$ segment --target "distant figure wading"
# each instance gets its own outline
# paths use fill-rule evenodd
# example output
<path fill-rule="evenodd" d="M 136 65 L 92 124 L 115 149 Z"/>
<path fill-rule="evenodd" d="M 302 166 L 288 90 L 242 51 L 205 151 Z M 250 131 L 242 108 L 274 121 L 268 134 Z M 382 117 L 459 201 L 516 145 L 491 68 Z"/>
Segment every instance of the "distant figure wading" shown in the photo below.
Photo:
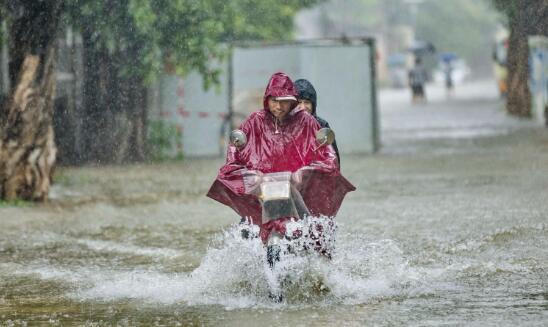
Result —
<path fill-rule="evenodd" d="M 424 85 L 427 80 L 427 75 L 426 71 L 422 65 L 420 56 L 415 59 L 415 64 L 413 68 L 409 72 L 409 86 L 411 87 L 412 95 L 412 103 L 422 102 L 426 102 L 426 97 L 424 89 Z"/>

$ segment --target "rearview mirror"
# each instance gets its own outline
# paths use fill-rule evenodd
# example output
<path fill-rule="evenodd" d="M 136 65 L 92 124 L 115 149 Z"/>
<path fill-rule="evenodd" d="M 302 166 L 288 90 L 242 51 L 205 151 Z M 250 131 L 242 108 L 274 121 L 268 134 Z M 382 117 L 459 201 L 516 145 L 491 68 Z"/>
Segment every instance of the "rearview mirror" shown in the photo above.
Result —
<path fill-rule="evenodd" d="M 326 145 L 330 145 L 334 142 L 335 138 L 335 133 L 329 128 L 322 128 L 316 132 L 316 139 L 320 147 L 321 146 Z"/>
<path fill-rule="evenodd" d="M 245 134 L 242 130 L 236 129 L 238 130 L 233 130 L 230 134 L 230 139 L 229 137 L 230 144 L 235 146 L 238 148 L 243 147 L 247 142 L 247 138 Z"/>

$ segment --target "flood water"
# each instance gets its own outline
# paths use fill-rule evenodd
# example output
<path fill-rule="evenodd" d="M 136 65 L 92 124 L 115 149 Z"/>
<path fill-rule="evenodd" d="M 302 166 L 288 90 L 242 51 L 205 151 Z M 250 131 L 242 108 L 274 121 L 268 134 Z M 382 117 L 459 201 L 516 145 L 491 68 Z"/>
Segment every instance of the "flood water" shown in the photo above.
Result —
<path fill-rule="evenodd" d="M 430 104 L 410 106 L 407 91 L 393 90 L 380 92 L 383 148 L 376 156 L 342 156 L 342 172 L 358 189 L 348 195 L 338 215 L 336 249 L 332 262 L 319 257 L 291 258 L 285 271 L 284 302 L 276 304 L 269 299 L 264 248 L 256 241 L 241 241 L 232 225 L 239 219 L 232 211 L 204 196 L 223 160 L 216 159 L 124 167 L 59 168 L 50 204 L 18 207 L 0 207 L 0 325 L 5 326 L 148 326 L 334 326 L 391 325 L 548 326 L 548 130 L 531 122 L 512 119 L 502 112 L 493 81 L 457 87 L 455 98 L 446 102 L 440 89 L 429 88 Z"/>

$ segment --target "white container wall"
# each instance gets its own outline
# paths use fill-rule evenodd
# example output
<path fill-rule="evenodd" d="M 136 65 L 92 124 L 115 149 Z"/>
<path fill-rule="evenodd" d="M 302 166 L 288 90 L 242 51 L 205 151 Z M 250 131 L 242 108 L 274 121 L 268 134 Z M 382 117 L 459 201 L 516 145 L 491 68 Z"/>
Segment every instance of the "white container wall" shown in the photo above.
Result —
<path fill-rule="evenodd" d="M 308 79 L 316 88 L 318 101 L 317 114 L 328 121 L 335 132 L 339 149 L 342 154 L 360 153 L 364 154 L 374 152 L 378 146 L 378 124 L 372 53 L 373 45 L 369 42 L 362 42 L 351 44 L 342 44 L 338 42 L 309 43 L 256 47 L 235 47 L 233 54 L 233 67 L 234 111 L 247 114 L 262 107 L 262 97 L 269 77 L 278 70 L 288 74 L 294 81 L 300 78 Z"/>
<path fill-rule="evenodd" d="M 548 113 L 546 112 L 548 109 L 548 38 L 540 36 L 529 37 L 530 55 L 530 66 L 531 70 L 530 83 L 530 88 L 532 96 L 532 115 L 535 119 L 543 124 L 548 124 Z"/>
<path fill-rule="evenodd" d="M 220 85 L 207 91 L 203 90 L 201 77 L 194 73 L 182 79 L 173 75 L 165 75 L 158 84 L 151 89 L 151 120 L 160 120 L 170 124 L 175 124 L 180 133 L 180 140 L 174 144 L 169 156 L 176 156 L 182 154 L 186 157 L 195 157 L 224 155 L 229 124 L 227 118 L 232 109 L 232 122 L 235 127 L 252 112 L 262 108 L 262 98 L 268 80 L 273 73 L 280 71 L 287 73 L 292 79 L 306 78 L 312 82 L 318 93 L 318 115 L 328 121 L 335 132 L 339 149 L 342 154 L 365 154 L 374 152 L 379 145 L 376 94 L 376 89 L 374 81 L 374 46 L 371 40 L 343 44 L 339 41 L 324 41 L 263 46 L 234 46 L 230 62 L 223 65 L 223 72 Z"/>
<path fill-rule="evenodd" d="M 173 158 L 178 156 L 193 157 L 218 156 L 224 147 L 220 145 L 220 130 L 228 112 L 228 86 L 226 73 L 221 75 L 221 82 L 219 86 L 212 86 L 208 91 L 204 90 L 202 77 L 196 73 L 191 73 L 186 78 L 181 78 L 175 75 L 166 75 L 161 78 L 158 84 L 151 89 L 150 116 L 150 121 L 161 122 L 168 125 L 174 125 L 178 132 L 178 139 L 174 142 L 166 155 Z"/>

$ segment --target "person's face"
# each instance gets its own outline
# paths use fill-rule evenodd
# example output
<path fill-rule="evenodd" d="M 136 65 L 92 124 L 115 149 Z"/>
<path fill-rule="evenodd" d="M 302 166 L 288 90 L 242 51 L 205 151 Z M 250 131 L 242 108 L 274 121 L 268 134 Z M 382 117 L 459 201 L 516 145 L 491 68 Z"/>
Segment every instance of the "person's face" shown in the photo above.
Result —
<path fill-rule="evenodd" d="M 285 100 L 279 101 L 274 99 L 276 98 L 272 97 L 269 97 L 268 100 L 268 104 L 270 112 L 277 118 L 281 120 L 284 118 L 291 109 L 291 102 L 293 102 L 289 100 Z"/>
<path fill-rule="evenodd" d="M 312 114 L 313 109 L 313 105 L 311 101 L 304 99 L 299 99 L 298 102 L 298 108 L 301 109 L 305 110 L 311 114 Z"/>

